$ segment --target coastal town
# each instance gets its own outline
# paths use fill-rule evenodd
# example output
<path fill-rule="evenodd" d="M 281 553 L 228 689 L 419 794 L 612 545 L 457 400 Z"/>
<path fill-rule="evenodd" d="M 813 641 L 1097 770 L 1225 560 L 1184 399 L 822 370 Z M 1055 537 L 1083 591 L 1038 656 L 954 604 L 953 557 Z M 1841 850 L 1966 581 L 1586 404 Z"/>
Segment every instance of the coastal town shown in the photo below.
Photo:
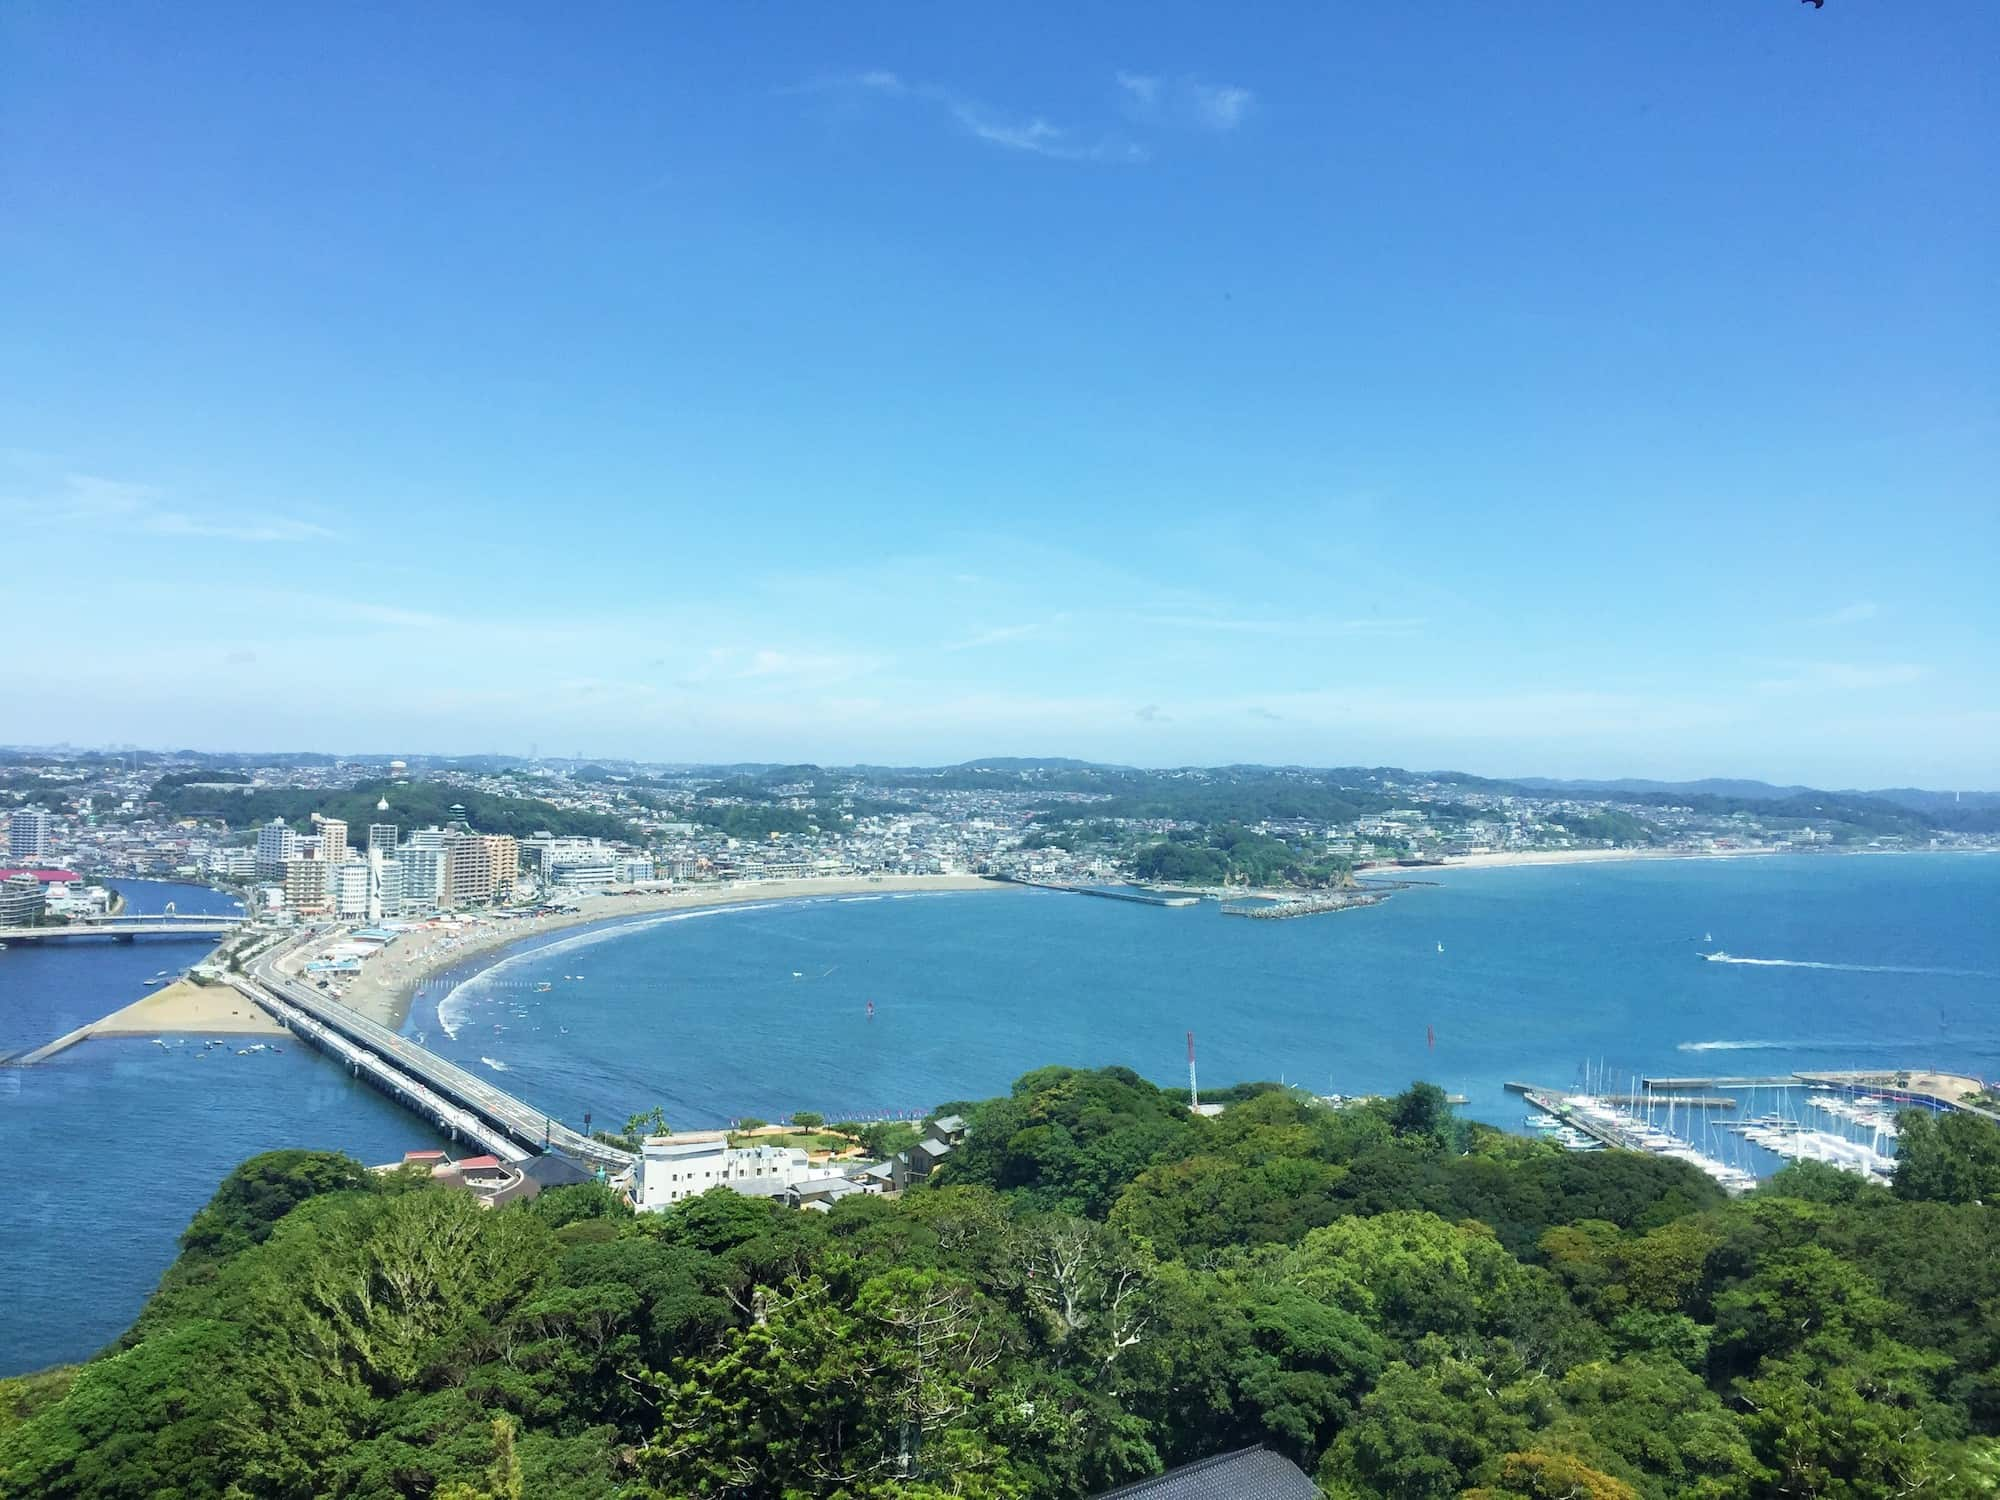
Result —
<path fill-rule="evenodd" d="M 599 893 L 645 894 L 718 885 L 891 876 L 983 876 L 1061 885 L 1135 884 L 1238 894 L 1294 895 L 1349 884 L 1357 873 L 1437 865 L 1667 856 L 1992 847 L 1999 840 L 1993 808 L 1895 804 L 1883 797 L 1786 791 L 1781 797 L 1574 790 L 1385 770 L 1332 772 L 1230 768 L 1139 772 L 1067 762 L 1004 761 L 925 770 L 664 767 L 545 760 L 462 762 L 413 758 L 247 757 L 11 751 L 0 775 L 0 928 L 102 913 L 109 896 L 97 882 L 120 877 L 197 880 L 241 894 L 249 911 L 275 919 L 384 919 L 441 911 L 541 907 Z"/>

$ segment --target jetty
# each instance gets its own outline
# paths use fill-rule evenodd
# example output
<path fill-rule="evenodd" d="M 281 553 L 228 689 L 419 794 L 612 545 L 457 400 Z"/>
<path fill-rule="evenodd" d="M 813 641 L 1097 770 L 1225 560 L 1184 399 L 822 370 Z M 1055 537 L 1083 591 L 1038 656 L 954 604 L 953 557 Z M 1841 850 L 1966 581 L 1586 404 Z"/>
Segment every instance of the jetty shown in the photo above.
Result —
<path fill-rule="evenodd" d="M 1734 1097 L 1708 1093 L 1694 1094 L 1649 1093 L 1609 1093 L 1592 1095 L 1603 1102 L 1624 1106 L 1652 1106 L 1701 1109 L 1734 1109 L 1739 1101 Z M 1535 1092 L 1552 1092 L 1527 1083 L 1510 1081 L 1502 1085 L 1506 1091 L 1525 1095 Z"/>
<path fill-rule="evenodd" d="M 1003 876 L 992 877 L 1025 887 L 1161 907 L 1184 908 L 1198 905 L 1203 898 L 1197 895 L 1185 893 L 1167 893 L 1122 889 L 1054 881 L 1043 881 Z"/>
<path fill-rule="evenodd" d="M 1729 1088 L 1779 1089 L 1816 1089 L 1849 1096 L 1866 1095 L 1900 1105 L 1969 1113 L 2000 1123 L 2000 1111 L 1967 1099 L 1981 1091 L 1980 1079 L 1913 1069 L 1891 1070 L 1797 1071 L 1786 1075 L 1757 1077 L 1707 1076 L 1644 1077 L 1641 1084 L 1649 1090 L 1677 1090 L 1703 1092 Z"/>
<path fill-rule="evenodd" d="M 1661 1158 L 1682 1160 L 1711 1178 L 1728 1193 L 1741 1193 L 1756 1185 L 1756 1177 L 1747 1170 L 1727 1164 L 1692 1144 L 1614 1105 L 1608 1096 L 1570 1093 L 1530 1084 L 1508 1083 L 1507 1088 L 1522 1094 L 1530 1105 L 1579 1135 L 1607 1147 L 1636 1151 Z M 1654 1096 L 1652 1103 L 1664 1102 Z"/>
<path fill-rule="evenodd" d="M 1281 920 L 1351 910 L 1374 905 L 1388 899 L 1388 892 L 1380 889 L 1329 892 L 1261 904 L 1251 901 L 1226 902 L 1219 907 L 1223 915 L 1262 920 Z"/>

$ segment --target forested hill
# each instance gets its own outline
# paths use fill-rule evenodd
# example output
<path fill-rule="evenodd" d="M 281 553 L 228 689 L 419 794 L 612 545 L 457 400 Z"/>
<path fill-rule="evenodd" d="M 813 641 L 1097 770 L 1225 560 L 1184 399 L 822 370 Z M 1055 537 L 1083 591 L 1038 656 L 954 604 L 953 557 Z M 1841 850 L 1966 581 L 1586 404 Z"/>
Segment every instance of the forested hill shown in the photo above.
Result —
<path fill-rule="evenodd" d="M 139 1322 L 115 1348 L 80 1368 L 0 1383 L 0 1496 L 576 1500 L 608 1496 L 1008 1500 L 1084 1496 L 1216 1452 L 1265 1443 L 1305 1465 L 1330 1497 L 1635 1500 L 1980 1496 L 2000 1477 L 2000 1218 L 2000 1132 L 1972 1116 L 1908 1117 L 1895 1193 L 1816 1167 L 1792 1167 L 1752 1197 L 1731 1202 L 1685 1164 L 1618 1152 L 1577 1155 L 1454 1120 L 1435 1087 L 1340 1111 L 1271 1086 L 1242 1089 L 1214 1120 L 1125 1071 L 1046 1068 L 969 1112 L 973 1131 L 934 1181 L 899 1200 L 849 1199 L 822 1217 L 715 1190 L 664 1215 L 635 1218 L 595 1184 L 494 1211 L 415 1175 L 374 1176 L 341 1157 L 287 1151 L 253 1159 L 223 1184 Z"/>
<path fill-rule="evenodd" d="M 563 808 L 539 799 L 499 796 L 443 782 L 371 780 L 345 789 L 259 788 L 242 792 L 231 790 L 222 777 L 207 773 L 164 775 L 152 787 L 148 798 L 174 816 L 219 819 L 238 829 L 282 817 L 302 832 L 310 832 L 310 817 L 315 813 L 345 821 L 356 842 L 371 822 L 396 823 L 403 831 L 444 824 L 454 803 L 465 807 L 469 825 L 476 831 L 525 837 L 539 831 L 582 837 L 630 839 L 634 830 L 623 820 L 612 815 Z M 391 804 L 387 813 L 377 807 L 384 798 Z"/>

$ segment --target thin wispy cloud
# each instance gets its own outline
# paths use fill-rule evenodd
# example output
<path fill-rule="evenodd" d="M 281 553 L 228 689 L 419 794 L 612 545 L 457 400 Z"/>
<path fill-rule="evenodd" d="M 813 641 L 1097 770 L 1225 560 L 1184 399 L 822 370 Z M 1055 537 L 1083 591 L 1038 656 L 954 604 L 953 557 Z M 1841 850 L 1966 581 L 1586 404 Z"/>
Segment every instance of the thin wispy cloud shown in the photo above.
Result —
<path fill-rule="evenodd" d="M 1003 110 L 946 86 L 905 78 L 894 72 L 877 69 L 837 78 L 821 80 L 788 92 L 849 91 L 908 101 L 939 111 L 968 136 L 998 148 L 1069 162 L 1105 164 L 1136 164 L 1148 159 L 1144 147 L 1119 137 L 1055 123 L 1040 114 L 1019 114 Z"/>
<path fill-rule="evenodd" d="M 1874 601 L 1858 601 L 1813 618 L 1808 623 L 1816 626 L 1829 627 L 1860 623 L 1876 618 L 1881 612 L 1879 607 Z"/>
<path fill-rule="evenodd" d="M 1225 131 L 1236 129 L 1253 103 L 1254 96 L 1251 90 L 1243 87 L 1211 85 L 1191 81 L 1186 88 L 1197 118 L 1210 129 Z"/>
<path fill-rule="evenodd" d="M 335 534 L 324 527 L 294 518 L 273 516 L 243 517 L 192 513 L 169 503 L 165 493 L 157 487 L 80 473 L 65 474 L 52 495 L 8 501 L 7 509 L 29 524 L 120 529 L 146 535 L 259 543 L 305 542 L 329 539 Z"/>
<path fill-rule="evenodd" d="M 1192 75 L 1169 78 L 1161 75 L 1118 71 L 1114 79 L 1128 114 L 1152 125 L 1173 125 L 1218 132 L 1230 132 L 1239 126 L 1255 104 L 1255 92 L 1242 86 L 1209 83 Z"/>
<path fill-rule="evenodd" d="M 1156 76 L 1135 74 L 1121 71 L 1116 74 L 1116 82 L 1133 104 L 1144 109 L 1151 109 L 1158 104 L 1163 80 Z"/>

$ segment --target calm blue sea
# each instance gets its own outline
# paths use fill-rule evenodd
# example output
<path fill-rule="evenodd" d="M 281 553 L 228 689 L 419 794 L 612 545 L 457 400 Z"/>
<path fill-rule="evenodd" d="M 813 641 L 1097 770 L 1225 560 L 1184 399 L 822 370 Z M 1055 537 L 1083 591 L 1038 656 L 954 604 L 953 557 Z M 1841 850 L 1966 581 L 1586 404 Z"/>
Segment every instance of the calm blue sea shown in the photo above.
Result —
<path fill-rule="evenodd" d="M 920 1111 L 942 1100 L 987 1096 L 1042 1063 L 1124 1064 L 1167 1083 L 1185 1077 L 1185 1031 L 1197 1032 L 1202 1077 L 1214 1084 L 1268 1077 L 1344 1092 L 1396 1089 L 1421 1076 L 1469 1096 L 1468 1114 L 1513 1127 L 1525 1111 L 1501 1086 L 1510 1079 L 1569 1086 L 1586 1064 L 1607 1074 L 1774 1074 L 1801 1068 L 1933 1065 L 2000 1075 L 2000 857 L 1915 855 L 1781 858 L 1451 871 L 1374 909 L 1275 923 L 1028 890 L 839 898 L 687 913 L 544 939 L 475 975 L 432 984 L 413 1009 L 405 1030 L 573 1124 L 613 1125 L 657 1103 L 678 1128 L 815 1108 L 830 1117 Z M 125 1327 L 171 1256 L 174 1237 L 231 1163 L 270 1144 L 318 1144 L 388 1160 L 426 1135 L 419 1125 L 305 1050 L 224 1061 L 227 1093 L 199 1065 L 145 1043 L 89 1043 L 39 1071 L 0 1070 L 0 1142 L 13 1166 L 0 1190 L 0 1278 L 21 1289 L 0 1328 L 0 1372 L 87 1354 Z M 84 966 L 121 960 L 82 952 L 37 958 L 44 980 L 24 995 L 15 953 L 0 954 L 0 1011 L 12 1037 L 46 1038 L 114 1005 L 169 959 L 146 959 L 97 1000 L 75 994 Z M 1716 949 L 1761 963 L 1705 962 Z"/>
<path fill-rule="evenodd" d="M 221 1048 L 205 1057 L 197 1046 L 162 1049 L 143 1039 L 93 1039 L 31 1069 L 0 1069 L 0 1375 L 88 1357 L 128 1327 L 176 1253 L 178 1236 L 232 1166 L 251 1154 L 284 1146 L 339 1147 L 371 1162 L 398 1159 L 405 1149 L 437 1144 L 434 1132 L 301 1046 L 246 1057 Z M 177 972 L 207 953 L 203 942 L 143 940 L 14 946 L 0 955 L 0 1054 L 27 1050 L 141 997 L 159 969 Z M 182 912 L 231 912 L 231 899 L 205 888 L 153 882 L 118 882 L 132 912 L 159 912 L 169 900 Z"/>

